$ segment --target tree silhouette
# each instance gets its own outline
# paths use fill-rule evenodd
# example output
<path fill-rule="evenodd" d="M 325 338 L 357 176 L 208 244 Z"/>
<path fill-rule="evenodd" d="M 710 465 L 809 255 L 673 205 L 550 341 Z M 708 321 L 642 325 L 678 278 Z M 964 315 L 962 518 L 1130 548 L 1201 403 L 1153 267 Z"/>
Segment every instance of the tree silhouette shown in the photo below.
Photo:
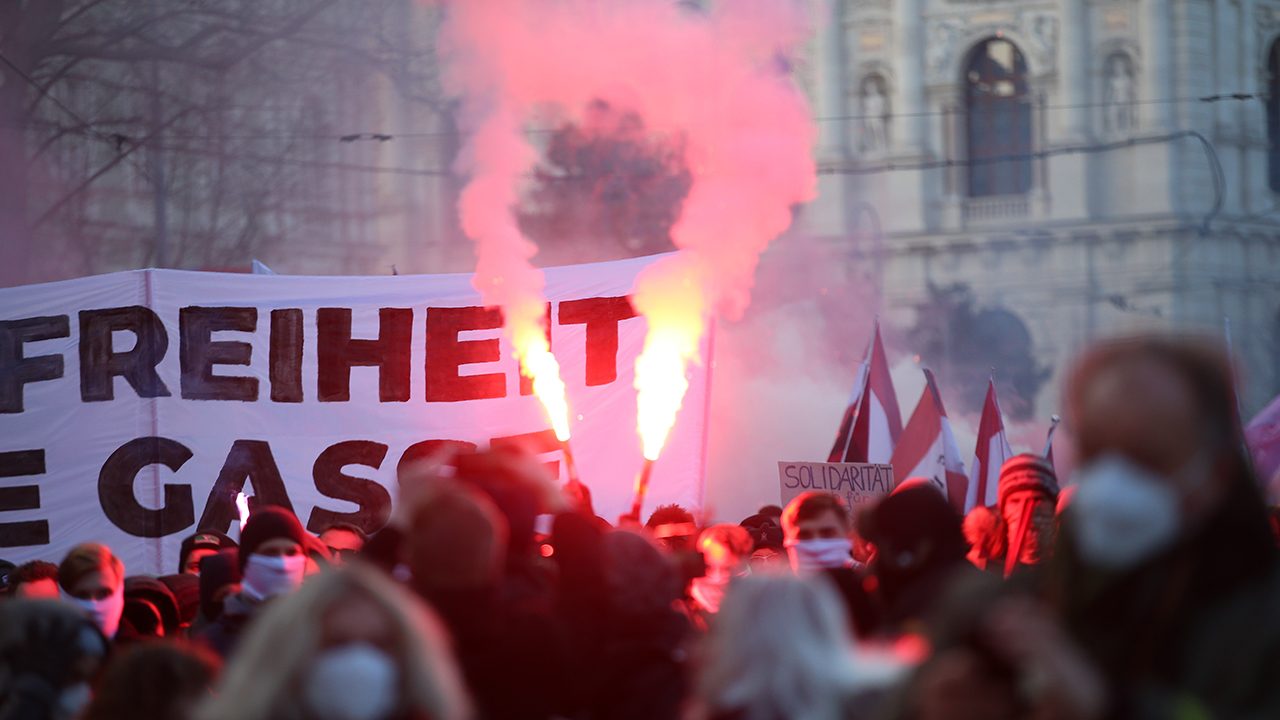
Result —
<path fill-rule="evenodd" d="M 684 161 L 684 148 L 679 138 L 650 135 L 638 114 L 618 110 L 602 101 L 590 105 L 581 124 L 564 124 L 552 134 L 518 214 L 522 230 L 539 244 L 542 263 L 595 261 L 662 252 L 673 248 L 670 231 L 692 182 Z"/>
<path fill-rule="evenodd" d="M 972 293 L 967 285 L 958 284 L 942 288 L 930 285 L 927 299 L 917 306 L 917 323 L 908 333 L 909 341 L 919 354 L 923 363 L 934 369 L 940 383 L 956 401 L 962 413 L 980 412 L 983 405 L 988 378 L 994 374 L 998 384 L 1003 412 L 1012 420 L 1026 420 L 1034 416 L 1035 396 L 1051 375 L 1051 367 L 1040 365 L 1034 357 L 1030 334 L 1024 322 L 1010 311 L 1000 308 L 975 309 Z"/>

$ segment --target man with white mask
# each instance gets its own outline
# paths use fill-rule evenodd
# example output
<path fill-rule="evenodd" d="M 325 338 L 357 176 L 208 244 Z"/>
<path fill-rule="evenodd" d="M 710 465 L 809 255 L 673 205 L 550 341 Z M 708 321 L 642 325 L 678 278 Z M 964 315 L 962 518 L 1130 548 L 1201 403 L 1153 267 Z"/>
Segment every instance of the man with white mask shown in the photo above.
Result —
<path fill-rule="evenodd" d="M 96 543 L 84 543 L 71 549 L 60 563 L 58 571 L 58 583 L 63 599 L 77 607 L 94 622 L 108 640 L 114 639 L 118 633 L 125 602 L 123 587 L 124 583 L 124 564 L 106 546 Z"/>
<path fill-rule="evenodd" d="M 853 528 L 848 509 L 840 498 L 831 493 L 808 491 L 797 496 L 788 503 L 782 514 L 783 542 L 793 571 L 799 575 L 823 575 L 835 584 L 845 603 L 852 625 L 861 637 L 870 634 L 879 623 L 879 614 L 864 585 L 863 569 L 853 558 Z"/>
<path fill-rule="evenodd" d="M 265 603 L 277 597 L 291 593 L 300 587 L 304 579 L 307 557 L 304 551 L 307 535 L 301 524 L 292 512 L 281 507 L 269 506 L 255 509 L 241 532 L 239 558 L 242 580 L 239 591 L 224 599 L 222 615 L 199 634 L 199 640 L 224 658 L 231 654 L 244 628 Z"/>

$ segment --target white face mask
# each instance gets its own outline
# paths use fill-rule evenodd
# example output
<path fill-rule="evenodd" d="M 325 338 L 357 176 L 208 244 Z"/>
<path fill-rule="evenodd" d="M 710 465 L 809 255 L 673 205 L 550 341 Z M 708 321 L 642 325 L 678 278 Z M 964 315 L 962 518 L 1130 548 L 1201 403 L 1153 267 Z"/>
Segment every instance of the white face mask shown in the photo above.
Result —
<path fill-rule="evenodd" d="M 1076 474 L 1077 488 L 1070 503 L 1071 523 L 1074 539 L 1083 559 L 1091 565 L 1117 571 L 1133 568 L 1171 545 L 1177 538 L 1180 530 L 1179 497 L 1170 482 L 1118 455 L 1108 455 L 1094 461 Z"/>
<path fill-rule="evenodd" d="M 808 573 L 830 568 L 839 568 L 852 566 L 852 542 L 848 537 L 832 538 L 798 540 L 787 543 L 787 551 L 793 570 L 798 573 Z"/>
<path fill-rule="evenodd" d="M 125 602 L 122 586 L 117 586 L 111 594 L 99 600 L 79 598 L 63 592 L 63 599 L 82 609 L 108 639 L 114 638 L 118 630 Z"/>
<path fill-rule="evenodd" d="M 242 585 L 243 591 L 258 601 L 295 591 L 303 582 L 306 563 L 306 557 L 301 554 L 286 556 L 267 556 L 251 553 L 245 567 Z"/>
<path fill-rule="evenodd" d="M 398 704 L 399 671 L 393 660 L 380 650 L 362 642 L 340 646 L 322 652 L 311 665 L 304 680 L 303 690 L 306 702 L 314 717 L 324 720 L 380 720 L 389 716 Z"/>

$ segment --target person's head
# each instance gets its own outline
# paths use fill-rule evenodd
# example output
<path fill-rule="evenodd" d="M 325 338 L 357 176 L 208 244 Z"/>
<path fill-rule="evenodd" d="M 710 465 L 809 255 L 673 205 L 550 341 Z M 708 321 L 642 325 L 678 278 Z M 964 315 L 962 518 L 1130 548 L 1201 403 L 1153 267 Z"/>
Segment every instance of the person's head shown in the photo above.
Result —
<path fill-rule="evenodd" d="M 691 512 L 677 504 L 667 504 L 656 508 L 646 522 L 645 527 L 663 548 L 671 552 L 685 552 L 693 550 L 698 534 L 697 522 Z"/>
<path fill-rule="evenodd" d="M 181 573 L 198 575 L 200 560 L 225 548 L 236 547 L 236 543 L 223 533 L 216 530 L 205 529 L 197 532 L 185 538 L 180 546 L 178 572 Z"/>
<path fill-rule="evenodd" d="M 707 638 L 697 684 L 698 701 L 713 715 L 753 717 L 837 718 L 839 708 L 859 683 L 850 647 L 850 633 L 844 609 L 831 588 L 824 581 L 767 573 L 751 575 L 735 582 L 722 601 L 719 612 Z"/>
<path fill-rule="evenodd" d="M 1042 456 L 1024 452 L 1009 459 L 1002 466 L 999 477 L 997 510 L 999 531 L 1003 531 L 1002 547 L 1015 555 L 1017 562 L 1028 565 L 1038 564 L 1044 559 L 1051 547 L 1058 488 L 1056 476 L 1052 465 Z"/>
<path fill-rule="evenodd" d="M 882 498 L 866 516 L 866 536 L 876 547 L 874 568 L 883 592 L 889 597 L 901 588 L 930 573 L 944 571 L 963 561 L 968 550 L 961 527 L 961 520 L 941 491 L 929 481 L 914 482 L 909 478 L 886 497 Z"/>
<path fill-rule="evenodd" d="M 507 529 L 503 517 L 486 495 L 469 486 L 454 486 L 435 493 L 418 507 L 412 517 L 413 532 L 408 540 L 407 557 L 415 588 L 426 598 L 442 591 L 471 590 L 494 587 L 499 583 L 506 555 Z"/>
<path fill-rule="evenodd" d="M 336 522 L 327 526 L 319 535 L 319 540 L 329 549 L 332 564 L 341 564 L 358 554 L 368 540 L 368 535 L 356 525 L 344 522 Z"/>
<path fill-rule="evenodd" d="M 280 507 L 266 506 L 255 510 L 242 530 L 238 557 L 242 578 L 242 592 L 256 600 L 261 600 L 292 592 L 302 584 L 307 562 L 305 547 L 308 536 L 293 512 Z"/>
<path fill-rule="evenodd" d="M 840 498 L 829 493 L 811 491 L 799 494 L 788 503 L 781 516 L 784 542 L 794 570 L 807 572 L 827 568 L 849 566 L 852 562 L 851 521 L 848 510 Z"/>
<path fill-rule="evenodd" d="M 44 561 L 30 561 L 19 566 L 10 572 L 9 587 L 9 592 L 13 597 L 33 599 L 55 599 L 59 598 L 58 577 L 58 566 L 52 563 Z"/>
<path fill-rule="evenodd" d="M 241 580 L 238 548 L 229 548 L 202 559 L 199 577 L 199 593 L 200 613 L 205 621 L 216 620 L 221 614 L 225 598 L 237 589 Z"/>
<path fill-rule="evenodd" d="M 740 574 L 745 568 L 754 548 L 754 544 L 748 531 L 741 526 L 728 524 L 718 524 L 705 529 L 698 537 L 697 548 L 703 555 L 706 566 L 706 576 L 710 578 L 720 578 Z"/>
<path fill-rule="evenodd" d="M 198 713 L 199 720 L 268 720 L 292 717 L 327 718 L 432 718 L 436 720 L 454 720 L 469 716 L 465 690 L 440 623 L 423 603 L 375 571 L 354 564 L 323 573 L 310 580 L 299 591 L 272 603 L 252 626 L 223 678 L 218 695 Z"/>
<path fill-rule="evenodd" d="M 1217 343 L 1189 338 L 1148 336 L 1099 344 L 1082 357 L 1069 376 L 1066 393 L 1067 421 L 1075 436 L 1079 469 L 1075 477 L 1077 488 L 1067 513 L 1073 543 L 1087 564 L 1114 569 L 1130 568 L 1172 546 L 1178 537 L 1197 531 L 1235 496 L 1248 511 L 1242 521 L 1251 528 L 1263 522 L 1261 500 L 1245 457 L 1229 361 Z"/>
<path fill-rule="evenodd" d="M 605 580 L 610 600 L 615 610 L 623 616 L 631 618 L 651 617 L 670 610 L 672 604 L 680 595 L 681 583 L 675 566 L 667 555 L 662 552 L 652 539 L 641 533 L 623 529 L 609 532 L 603 538 L 603 556 Z"/>
<path fill-rule="evenodd" d="M 174 574 L 159 577 L 158 580 L 164 584 L 172 594 L 175 600 L 178 612 L 179 629 L 184 630 L 192 624 L 199 610 L 200 595 L 199 591 L 200 579 L 198 575 L 188 574 Z"/>
<path fill-rule="evenodd" d="M 114 638 L 118 629 L 124 606 L 124 564 L 106 546 L 95 543 L 86 543 L 73 547 L 59 564 L 58 575 L 59 587 L 64 597 L 88 615 L 108 638 Z"/>
<path fill-rule="evenodd" d="M 133 576 L 126 578 L 124 587 L 125 605 L 123 616 L 125 621 L 138 636 L 165 637 L 175 637 L 181 626 L 176 599 L 166 585 L 154 577 L 146 576 Z"/>
<path fill-rule="evenodd" d="M 90 686 L 108 652 L 108 644 L 98 627 L 73 606 L 53 601 L 14 598 L 0 603 L 0 699 L 17 697 L 20 690 L 39 707 L 30 717 L 69 718 L 77 716 L 91 697 Z"/>
<path fill-rule="evenodd" d="M 217 656 L 202 648 L 184 643 L 147 641 L 134 645 L 112 658 L 97 685 L 98 690 L 84 716 L 84 720 L 130 720 L 134 718 L 189 718 L 199 703 L 209 698 L 221 665 Z"/>
<path fill-rule="evenodd" d="M 962 526 L 962 532 L 970 547 L 967 557 L 978 568 L 985 569 L 988 561 L 994 558 L 995 539 L 998 525 L 995 513 L 991 508 L 979 505 L 975 507 L 965 516 Z"/>

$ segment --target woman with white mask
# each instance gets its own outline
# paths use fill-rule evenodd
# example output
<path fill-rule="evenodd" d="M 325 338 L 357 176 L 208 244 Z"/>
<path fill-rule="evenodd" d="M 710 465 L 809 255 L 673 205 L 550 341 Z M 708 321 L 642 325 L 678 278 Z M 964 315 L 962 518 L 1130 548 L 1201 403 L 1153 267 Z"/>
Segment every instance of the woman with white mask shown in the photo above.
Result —
<path fill-rule="evenodd" d="M 317 574 L 300 590 L 271 604 L 254 624 L 224 676 L 216 696 L 197 712 L 200 720 L 458 720 L 471 716 L 461 677 L 437 618 L 422 602 L 375 571 L 357 564 Z"/>
<path fill-rule="evenodd" d="M 118 632 L 125 603 L 124 592 L 124 564 L 106 546 L 95 543 L 84 543 L 71 549 L 59 565 L 58 582 L 63 599 L 78 608 L 93 621 L 108 639 L 114 639 Z"/>

